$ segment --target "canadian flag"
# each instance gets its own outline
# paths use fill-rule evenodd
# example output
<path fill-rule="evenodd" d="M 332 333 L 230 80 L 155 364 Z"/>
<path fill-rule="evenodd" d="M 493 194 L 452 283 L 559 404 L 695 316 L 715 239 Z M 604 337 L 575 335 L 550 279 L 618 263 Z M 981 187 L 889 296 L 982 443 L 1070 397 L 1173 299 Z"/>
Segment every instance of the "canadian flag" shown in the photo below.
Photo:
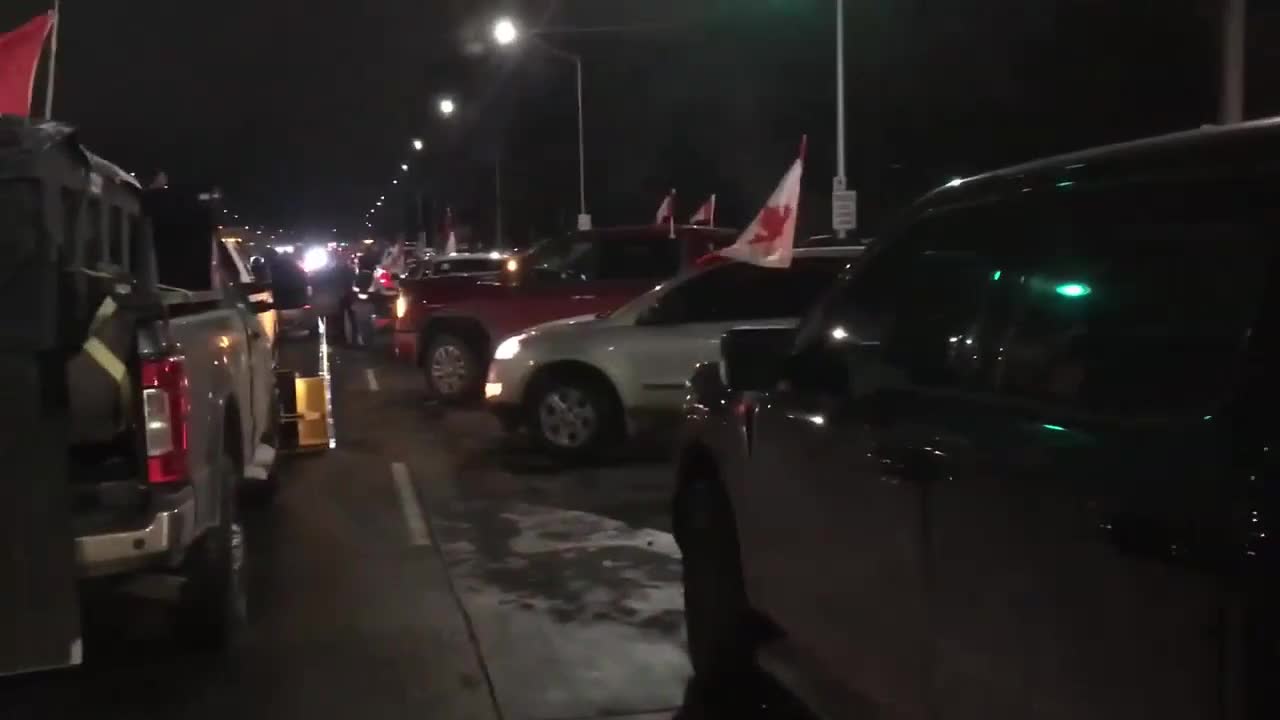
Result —
<path fill-rule="evenodd" d="M 49 12 L 34 18 L 11 32 L 0 34 L 0 114 L 27 116 L 30 111 L 35 73 L 47 36 L 55 20 L 55 13 Z"/>
<path fill-rule="evenodd" d="M 766 267 L 785 268 L 790 266 L 792 260 L 805 150 L 808 138 L 803 138 L 797 158 L 761 211 L 733 245 L 718 251 L 722 256 Z"/>
<path fill-rule="evenodd" d="M 445 222 L 446 244 L 444 251 L 445 255 L 453 254 L 457 252 L 457 242 L 455 233 L 453 227 L 453 221 L 451 208 L 446 208 Z"/>
<path fill-rule="evenodd" d="M 688 223 L 691 225 L 697 225 L 704 224 L 714 228 L 714 220 L 716 204 L 716 195 L 712 194 L 699 208 L 693 215 Z"/>
<path fill-rule="evenodd" d="M 657 211 L 655 221 L 655 225 L 669 224 L 673 221 L 674 211 L 674 203 L 676 192 L 674 188 L 664 198 Z"/>

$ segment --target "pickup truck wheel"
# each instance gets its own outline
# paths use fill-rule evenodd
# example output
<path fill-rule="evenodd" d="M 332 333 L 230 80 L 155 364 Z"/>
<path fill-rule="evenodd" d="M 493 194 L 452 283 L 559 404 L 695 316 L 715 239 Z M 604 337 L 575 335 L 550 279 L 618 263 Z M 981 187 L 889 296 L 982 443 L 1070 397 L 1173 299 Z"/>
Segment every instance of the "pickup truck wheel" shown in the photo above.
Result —
<path fill-rule="evenodd" d="M 428 392 L 432 397 L 447 402 L 458 402 L 472 397 L 478 392 L 481 379 L 480 363 L 474 350 L 465 340 L 453 335 L 441 334 L 431 339 L 424 357 L 423 365 Z"/>
<path fill-rule="evenodd" d="M 695 676 L 709 688 L 726 688 L 750 675 L 754 667 L 754 654 L 764 637 L 764 623 L 750 608 L 744 585 L 735 521 L 728 498 L 714 477 L 694 477 L 685 482 L 677 493 L 674 506 L 675 523 L 682 556 L 682 569 L 689 653 Z"/>
<path fill-rule="evenodd" d="M 186 579 L 179 597 L 177 613 L 177 631 L 180 641 L 202 649 L 223 649 L 233 644 L 247 620 L 247 604 L 245 562 L 246 552 L 243 527 L 240 521 L 236 499 L 235 463 L 225 451 L 213 480 L 220 483 L 221 510 L 219 523 L 204 534 L 189 552 L 185 573 Z"/>
<path fill-rule="evenodd" d="M 552 376 L 537 383 L 526 396 L 527 424 L 535 441 L 544 450 L 564 460 L 573 461 L 588 459 L 598 454 L 615 435 L 618 419 L 616 404 L 610 392 L 601 383 L 590 378 L 567 376 Z"/>

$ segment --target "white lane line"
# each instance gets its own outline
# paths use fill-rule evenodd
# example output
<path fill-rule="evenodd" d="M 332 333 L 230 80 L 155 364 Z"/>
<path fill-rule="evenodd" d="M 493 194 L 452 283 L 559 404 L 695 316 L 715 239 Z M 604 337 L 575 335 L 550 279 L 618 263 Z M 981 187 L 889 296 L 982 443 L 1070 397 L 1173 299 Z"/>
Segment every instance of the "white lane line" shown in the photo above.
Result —
<path fill-rule="evenodd" d="M 401 462 L 393 462 L 390 466 L 393 479 L 398 493 L 410 540 L 410 546 L 430 546 L 431 544 L 425 521 L 424 514 L 412 484 L 407 466 Z"/>
<path fill-rule="evenodd" d="M 376 392 L 379 391 L 379 384 L 373 368 L 368 368 L 366 371 L 366 377 L 370 391 Z"/>

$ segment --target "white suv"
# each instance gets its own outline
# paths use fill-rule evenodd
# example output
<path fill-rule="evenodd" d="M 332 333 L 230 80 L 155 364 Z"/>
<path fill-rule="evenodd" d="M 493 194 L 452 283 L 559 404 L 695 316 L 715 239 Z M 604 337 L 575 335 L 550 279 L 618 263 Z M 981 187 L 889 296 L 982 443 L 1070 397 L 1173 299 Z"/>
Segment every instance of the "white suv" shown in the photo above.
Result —
<path fill-rule="evenodd" d="M 700 269 L 661 284 L 607 315 L 574 317 L 540 325 L 505 339 L 496 347 L 485 387 L 486 401 L 510 432 L 526 427 L 544 449 L 567 458 L 587 457 L 608 443 L 630 435 L 654 418 L 678 416 L 686 393 L 686 382 L 697 364 L 718 359 L 720 338 L 727 330 L 744 324 L 792 327 L 842 269 L 861 253 L 861 247 L 797 248 L 792 267 L 779 271 L 731 261 Z"/>

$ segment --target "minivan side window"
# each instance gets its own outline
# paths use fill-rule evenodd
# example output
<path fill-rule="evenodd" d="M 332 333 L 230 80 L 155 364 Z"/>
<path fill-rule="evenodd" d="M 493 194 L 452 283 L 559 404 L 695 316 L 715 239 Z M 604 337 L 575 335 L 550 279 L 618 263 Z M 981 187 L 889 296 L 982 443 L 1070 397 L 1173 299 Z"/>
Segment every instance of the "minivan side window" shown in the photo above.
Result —
<path fill-rule="evenodd" d="M 1215 186 L 1109 191 L 1083 196 L 1065 196 L 1028 217 L 1040 251 L 1028 270 L 1015 279 L 1014 320 L 1005 339 L 999 388 L 1006 395 L 1045 402 L 1062 409 L 1129 418 L 1160 417 L 1208 410 L 1230 387 L 1260 304 L 1278 218 L 1260 188 Z"/>
<path fill-rule="evenodd" d="M 878 366 L 892 368 L 894 373 L 914 385 L 970 384 L 989 373 L 983 347 L 990 342 L 981 318 L 992 317 L 997 325 L 1004 305 L 995 274 L 1007 263 L 1008 226 L 1003 212 L 987 206 L 942 209 L 915 221 L 863 261 L 845 281 L 840 291 L 826 301 L 829 315 L 815 326 L 807 322 L 800 342 L 833 341 Z"/>

